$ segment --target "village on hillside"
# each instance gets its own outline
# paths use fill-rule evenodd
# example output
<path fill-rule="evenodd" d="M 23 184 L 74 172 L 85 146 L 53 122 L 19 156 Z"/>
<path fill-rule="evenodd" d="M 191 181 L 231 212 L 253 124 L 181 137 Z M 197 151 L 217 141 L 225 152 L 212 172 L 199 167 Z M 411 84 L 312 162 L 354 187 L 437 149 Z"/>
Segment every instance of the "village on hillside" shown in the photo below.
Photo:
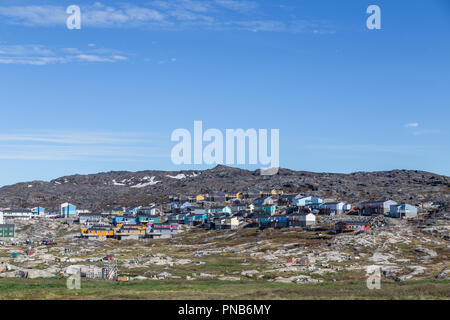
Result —
<path fill-rule="evenodd" d="M 356 276 L 355 269 L 363 270 L 366 265 L 381 264 L 386 279 L 405 280 L 419 276 L 448 278 L 448 250 L 444 249 L 449 239 L 448 222 L 429 223 L 433 216 L 442 211 L 441 204 L 432 202 L 417 204 L 398 203 L 393 200 L 368 201 L 352 204 L 333 199 L 322 199 L 313 195 L 289 194 L 275 190 L 189 195 L 171 195 L 166 201 L 129 208 L 106 207 L 100 212 L 90 212 L 69 203 L 61 203 L 59 212 L 46 212 L 44 208 L 21 209 L 5 208 L 0 211 L 0 277 L 38 278 L 67 277 L 76 272 L 86 278 L 121 281 L 144 280 L 185 279 L 189 280 L 210 278 L 231 281 L 243 279 L 295 283 L 315 283 L 329 280 L 332 275 L 342 270 Z M 241 269 L 217 268 L 217 259 L 226 261 L 225 265 L 236 265 Z M 394 243 L 401 248 L 397 253 L 403 258 L 397 257 L 385 243 Z M 422 263 L 431 264 L 432 268 L 404 263 L 416 258 Z M 430 248 L 430 237 L 436 247 Z"/>
<path fill-rule="evenodd" d="M 78 209 L 75 204 L 61 203 L 59 212 L 47 212 L 41 207 L 26 209 L 3 208 L 0 212 L 0 238 L 14 238 L 14 223 L 7 223 L 10 221 L 40 218 L 56 219 L 67 218 L 80 225 L 80 236 L 88 238 L 101 237 L 120 239 L 167 238 L 177 234 L 183 230 L 183 226 L 195 226 L 208 229 L 236 229 L 242 227 L 277 228 L 314 226 L 317 222 L 317 216 L 327 216 L 334 217 L 337 232 L 370 230 L 375 217 L 379 216 L 402 219 L 413 219 L 418 217 L 420 211 L 425 212 L 439 207 L 438 203 L 426 203 L 415 205 L 397 202 L 393 200 L 366 201 L 356 204 L 351 204 L 333 199 L 322 199 L 318 197 L 299 194 L 286 194 L 281 190 L 274 189 L 266 191 L 188 195 L 171 195 L 167 201 L 129 208 L 119 207 L 107 207 L 100 212 Z"/>

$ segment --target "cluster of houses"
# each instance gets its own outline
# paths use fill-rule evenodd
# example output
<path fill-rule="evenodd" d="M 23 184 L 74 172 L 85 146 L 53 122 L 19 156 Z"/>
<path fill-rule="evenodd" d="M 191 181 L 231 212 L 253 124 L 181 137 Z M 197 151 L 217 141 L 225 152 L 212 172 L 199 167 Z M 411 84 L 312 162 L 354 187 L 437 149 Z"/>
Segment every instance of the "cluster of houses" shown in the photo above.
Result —
<path fill-rule="evenodd" d="M 298 194 L 286 194 L 282 191 L 276 189 L 265 192 L 241 192 L 230 194 L 171 195 L 168 200 L 162 203 L 128 208 L 104 208 L 102 212 L 94 213 L 87 210 L 78 210 L 75 205 L 68 203 L 61 204 L 59 212 L 47 213 L 44 208 L 38 207 L 27 210 L 23 209 L 10 209 L 0 210 L 0 237 L 7 232 L 1 230 L 11 229 L 11 224 L 4 224 L 4 220 L 15 219 L 28 220 L 36 217 L 59 218 L 70 218 L 81 225 L 80 237 L 95 238 L 103 237 L 121 239 L 160 238 L 169 238 L 181 232 L 185 226 L 197 226 L 202 228 L 218 230 L 233 230 L 244 226 L 264 228 L 282 228 L 296 226 L 311 226 L 316 224 L 316 216 L 321 215 L 353 215 L 368 216 L 381 215 L 396 218 L 412 218 L 417 216 L 418 208 L 410 204 L 398 203 L 392 200 L 374 201 L 363 202 L 357 205 L 353 205 L 340 201 L 334 201 L 312 196 L 305 196 Z M 336 231 L 350 230 L 367 230 L 371 227 L 361 222 L 336 224 Z"/>

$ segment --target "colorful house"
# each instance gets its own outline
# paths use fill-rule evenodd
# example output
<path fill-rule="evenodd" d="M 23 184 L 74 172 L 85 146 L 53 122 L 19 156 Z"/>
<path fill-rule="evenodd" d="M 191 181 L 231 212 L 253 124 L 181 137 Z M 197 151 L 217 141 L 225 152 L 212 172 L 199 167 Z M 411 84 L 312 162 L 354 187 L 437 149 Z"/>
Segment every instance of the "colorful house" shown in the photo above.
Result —
<path fill-rule="evenodd" d="M 269 224 L 271 227 L 278 228 L 283 228 L 288 226 L 288 217 L 284 215 L 274 215 L 269 218 Z"/>
<path fill-rule="evenodd" d="M 318 209 L 320 204 L 321 204 L 324 202 L 321 198 L 309 196 L 307 197 L 297 198 L 297 197 L 294 199 L 293 204 L 294 205 L 301 207 L 310 206 L 310 207 L 314 207 L 314 209 Z"/>
<path fill-rule="evenodd" d="M 226 213 L 230 214 L 232 213 L 232 209 L 228 206 L 223 207 L 219 206 L 213 206 L 215 207 L 211 207 L 205 210 L 209 214 L 217 214 Z"/>
<path fill-rule="evenodd" d="M 146 215 L 138 215 L 136 219 L 137 222 L 140 223 L 158 223 L 160 219 L 160 218 L 156 216 Z"/>
<path fill-rule="evenodd" d="M 239 192 L 237 193 L 236 193 L 235 197 L 238 199 L 244 199 L 244 193 L 243 192 Z"/>
<path fill-rule="evenodd" d="M 256 211 L 263 212 L 267 214 L 269 214 L 273 215 L 277 210 L 278 209 L 276 205 L 272 204 L 273 205 L 264 205 L 256 207 Z"/>
<path fill-rule="evenodd" d="M 60 216 L 63 217 L 75 216 L 76 214 L 76 206 L 66 202 L 60 205 Z"/>
<path fill-rule="evenodd" d="M 107 237 L 109 238 L 114 237 L 114 231 L 115 230 L 110 227 L 106 226 L 93 226 L 89 228 L 81 228 L 81 229 L 80 233 L 81 237 L 88 237 L 86 238 L 93 237 L 97 237 L 95 238 L 102 237 Z"/>
<path fill-rule="evenodd" d="M 403 203 L 404 204 L 393 205 L 390 207 L 390 211 L 389 216 L 395 218 L 404 218 L 408 219 L 409 218 L 413 218 L 417 217 L 418 213 L 417 207 L 414 206 L 409 204 Z"/>
<path fill-rule="evenodd" d="M 207 218 L 207 214 L 205 213 L 203 214 L 195 214 L 189 215 L 184 218 L 184 223 L 188 225 L 196 225 L 203 224 Z"/>
<path fill-rule="evenodd" d="M 196 201 L 205 201 L 207 198 L 207 196 L 205 195 L 200 194 L 196 196 Z"/>
<path fill-rule="evenodd" d="M 130 214 L 134 215 L 137 214 L 140 208 L 141 207 L 130 207 L 132 208 L 128 208 L 125 210 L 125 214 Z"/>
<path fill-rule="evenodd" d="M 104 214 L 111 215 L 122 215 L 126 214 L 126 210 L 123 209 L 125 208 L 105 208 L 102 213 Z"/>
<path fill-rule="evenodd" d="M 136 223 L 136 219 L 134 216 L 130 215 L 124 215 L 122 216 L 114 216 L 112 219 L 112 223 L 116 225 L 119 224 L 134 224 Z"/>
<path fill-rule="evenodd" d="M 159 224 L 155 224 L 151 225 L 151 227 L 147 229 L 147 234 L 153 238 L 159 238 L 163 239 L 166 238 L 170 238 L 182 231 L 181 230 L 181 228 L 178 224 L 160 223 Z"/>
<path fill-rule="evenodd" d="M 262 213 L 260 214 L 256 214 L 252 216 L 251 221 L 252 222 L 254 222 L 260 225 L 267 225 L 270 221 L 271 216 L 270 214 L 266 214 Z"/>
<path fill-rule="evenodd" d="M 344 232 L 361 231 L 365 231 L 370 230 L 370 225 L 364 222 L 356 221 L 340 221 L 335 224 L 335 226 L 336 232 L 340 233 Z"/>
<path fill-rule="evenodd" d="M 44 216 L 45 214 L 45 209 L 41 207 L 34 207 L 36 208 L 32 208 L 31 210 L 33 214 L 33 215 L 38 216 Z"/>

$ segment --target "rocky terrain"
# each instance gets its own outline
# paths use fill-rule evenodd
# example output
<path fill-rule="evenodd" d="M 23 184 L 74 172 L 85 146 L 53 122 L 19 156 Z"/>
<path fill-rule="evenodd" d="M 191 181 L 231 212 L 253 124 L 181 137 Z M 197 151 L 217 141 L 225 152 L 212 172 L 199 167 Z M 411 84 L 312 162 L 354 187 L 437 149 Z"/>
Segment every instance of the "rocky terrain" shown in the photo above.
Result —
<path fill-rule="evenodd" d="M 164 297 L 172 297 L 179 290 L 194 283 L 211 285 L 206 294 L 211 298 L 221 283 L 245 284 L 244 291 L 234 290 L 230 299 L 242 297 L 253 285 L 258 286 L 257 297 L 267 289 L 276 297 L 285 296 L 286 290 L 271 292 L 267 286 L 288 285 L 298 286 L 319 284 L 326 285 L 352 283 L 345 290 L 358 283 L 358 297 L 377 298 L 425 298 L 432 293 L 433 298 L 449 299 L 448 283 L 450 279 L 449 214 L 445 213 L 437 217 L 426 215 L 421 220 L 413 221 L 383 218 L 383 224 L 366 232 L 338 234 L 333 233 L 333 220 L 346 217 L 320 217 L 319 226 L 308 228 L 297 227 L 281 229 L 240 228 L 236 230 L 207 230 L 187 226 L 185 232 L 171 239 L 124 240 L 106 239 L 87 240 L 78 238 L 79 225 L 67 223 L 64 219 L 36 219 L 16 222 L 17 235 L 13 242 L 5 242 L 0 245 L 0 278 L 3 282 L 8 278 L 32 280 L 37 279 L 45 286 L 43 279 L 62 279 L 80 271 L 83 278 L 82 286 L 88 286 L 84 294 L 92 294 L 87 278 L 99 276 L 108 262 L 103 259 L 107 255 L 114 255 L 113 263 L 117 266 L 118 276 L 127 276 L 130 282 L 143 284 L 138 291 L 139 297 L 155 298 L 153 288 L 159 281 L 170 286 L 171 281 L 177 281 L 174 286 Z M 379 293 L 365 288 L 368 271 L 371 267 L 378 268 L 382 283 Z M 401 293 L 401 286 L 389 292 L 392 283 L 403 283 L 410 286 L 411 280 L 423 282 L 422 291 Z M 113 294 L 122 298 L 121 286 L 103 289 L 100 294 Z M 55 238 L 57 244 L 52 246 L 40 245 L 39 241 L 43 236 Z M 26 290 L 17 290 L 4 297 L 29 297 Z M 297 288 L 290 288 L 293 292 L 285 297 L 302 297 Z M 328 298 L 338 293 L 331 286 L 327 292 Z M 47 295 L 40 291 L 39 297 L 55 298 L 54 293 Z M 62 281 L 59 285 L 65 291 L 58 294 L 68 294 Z M 57 286 L 53 285 L 44 291 L 53 292 Z M 27 249 L 33 250 L 31 255 L 24 254 Z M 14 259 L 11 253 L 20 253 Z M 95 283 L 95 287 L 101 287 L 102 283 Z M 432 290 L 427 295 L 424 290 Z"/>
<path fill-rule="evenodd" d="M 449 205 L 450 177 L 417 170 L 399 170 L 372 172 L 357 172 L 349 174 L 327 173 L 319 173 L 281 169 L 275 176 L 261 176 L 259 170 L 251 171 L 219 165 L 212 169 L 197 171 L 143 171 L 137 172 L 117 171 L 94 174 L 65 176 L 48 182 L 42 181 L 26 182 L 0 188 L 0 207 L 27 207 L 42 206 L 48 210 L 56 210 L 61 202 L 70 202 L 83 209 L 97 210 L 107 206 L 127 206 L 140 205 L 167 199 L 170 193 L 191 194 L 214 192 L 234 192 L 261 189 L 282 189 L 288 192 L 302 193 L 306 195 L 315 195 L 326 198 L 333 198 L 355 203 L 360 201 L 387 198 L 414 204 L 429 202 L 437 202 Z"/>

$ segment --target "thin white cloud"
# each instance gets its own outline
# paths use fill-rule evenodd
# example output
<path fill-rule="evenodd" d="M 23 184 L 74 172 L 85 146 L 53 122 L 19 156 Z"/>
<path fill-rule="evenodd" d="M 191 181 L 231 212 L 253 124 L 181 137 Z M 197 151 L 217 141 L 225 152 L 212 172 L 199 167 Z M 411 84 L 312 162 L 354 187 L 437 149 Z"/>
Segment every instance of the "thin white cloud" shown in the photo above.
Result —
<path fill-rule="evenodd" d="M 121 54 L 116 50 L 91 48 L 85 50 L 78 48 L 70 48 L 52 49 L 39 45 L 0 45 L 0 64 L 12 64 L 35 65 L 59 64 L 73 62 L 89 62 L 93 63 L 98 62 L 104 62 L 113 63 L 119 61 L 124 61 L 128 59 L 127 57 Z"/>
<path fill-rule="evenodd" d="M 214 0 L 215 3 L 227 9 L 239 12 L 247 12 L 258 9 L 258 5 L 256 2 L 250 1 L 245 1 L 225 0 Z"/>
<path fill-rule="evenodd" d="M 16 141 L 27 142 L 40 142 L 49 143 L 72 144 L 98 144 L 121 143 L 132 143 L 141 141 L 138 134 L 120 134 L 109 132 L 89 132 L 55 131 L 37 131 L 39 132 L 27 133 L 20 133 L 0 134 L 0 141 L 5 142 L 12 142 Z"/>
<path fill-rule="evenodd" d="M 168 155 L 156 148 L 142 147 L 129 147 L 125 146 L 119 147 L 101 147 L 103 148 L 84 146 L 33 146 L 29 145 L 27 146 L 8 146 L 6 150 L 0 154 L 0 159 L 11 160 L 43 160 L 66 161 L 75 160 L 80 161 L 84 160 L 105 161 L 141 161 L 153 158 L 167 157 Z M 0 147 L 5 148 L 5 146 Z"/>
<path fill-rule="evenodd" d="M 415 129 L 417 130 L 410 131 L 411 134 L 415 136 L 434 134 L 440 133 L 439 132 L 439 130 L 433 129 L 424 129 L 418 130 L 419 124 L 418 122 L 414 122 L 412 123 L 408 123 L 403 126 L 406 128 L 410 128 Z"/>
<path fill-rule="evenodd" d="M 34 5 L 28 6 L 6 6 L 0 7 L 0 15 L 7 19 L 7 22 L 26 26 L 42 26 L 65 25 L 65 22 L 68 16 L 65 11 L 65 8 L 61 6 L 56 6 L 46 5 L 42 6 Z"/>
<path fill-rule="evenodd" d="M 143 27 L 147 28 L 177 30 L 185 28 L 202 28 L 214 30 L 242 30 L 258 32 L 262 31 L 269 32 L 295 32 L 332 33 L 333 31 L 325 22 L 306 19 L 294 19 L 290 17 L 282 18 L 260 5 L 255 1 L 219 0 L 157 0 L 143 5 L 132 5 L 128 4 L 116 5 L 104 4 L 97 2 L 92 5 L 81 6 L 81 28 L 88 27 L 108 28 L 119 27 Z M 46 27 L 55 26 L 65 27 L 68 16 L 63 6 L 45 5 L 40 6 L 31 5 L 29 6 L 0 6 L 0 22 L 30 26 Z M 258 18 L 249 21 L 249 16 Z M 272 18 L 276 15 L 277 19 Z"/>
<path fill-rule="evenodd" d="M 114 55 L 112 58 L 116 60 L 128 60 L 128 58 L 124 56 L 118 55 Z"/>
<path fill-rule="evenodd" d="M 114 59 L 103 57 L 97 55 L 85 54 L 79 54 L 81 55 L 77 55 L 75 58 L 82 61 L 93 62 L 114 62 Z"/>
<path fill-rule="evenodd" d="M 410 147 L 412 146 L 406 146 L 396 145 L 392 146 L 382 145 L 373 145 L 369 144 L 365 145 L 363 144 L 347 145 L 343 145 L 334 144 L 330 145 L 310 145 L 304 146 L 309 149 L 329 151 L 347 151 L 356 153 L 371 152 L 394 153 L 411 153 L 420 152 L 424 151 L 424 148 L 420 146 Z"/>
<path fill-rule="evenodd" d="M 422 135 L 437 134 L 441 131 L 437 130 L 423 129 L 425 130 L 420 130 L 413 132 L 413 135 L 417 136 L 420 135 Z"/>
<path fill-rule="evenodd" d="M 0 159 L 41 160 L 79 160 L 124 161 L 141 161 L 144 159 L 167 156 L 160 146 L 155 146 L 158 135 L 154 133 L 130 133 L 59 131 L 42 131 L 33 133 L 20 133 L 0 134 L 1 150 Z"/>

